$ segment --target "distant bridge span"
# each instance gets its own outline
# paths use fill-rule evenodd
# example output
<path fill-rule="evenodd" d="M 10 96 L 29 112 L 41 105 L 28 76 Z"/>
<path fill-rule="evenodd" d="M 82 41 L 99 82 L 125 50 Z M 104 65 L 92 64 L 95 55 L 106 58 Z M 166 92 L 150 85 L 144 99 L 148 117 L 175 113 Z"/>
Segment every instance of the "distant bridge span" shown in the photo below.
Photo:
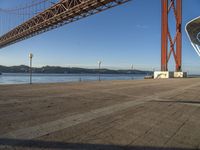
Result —
<path fill-rule="evenodd" d="M 0 48 L 10 45 L 17 42 L 31 37 L 36 35 L 53 29 L 63 25 L 80 19 L 97 13 L 113 7 L 125 3 L 131 0 L 60 0 L 52 6 L 41 12 L 27 21 L 18 26 L 7 33 L 0 37 Z M 162 30 L 161 31 L 161 71 L 168 71 L 168 62 L 173 54 L 176 66 L 176 71 L 182 71 L 182 0 L 161 0 L 161 5 L 162 9 L 161 12 L 162 16 L 161 23 Z M 175 28 L 176 32 L 173 36 L 169 29 L 169 17 L 172 10 L 175 20 Z M 49 0 L 44 0 L 47 1 Z"/>
<path fill-rule="evenodd" d="M 97 13 L 108 9 L 113 7 L 124 3 L 130 1 L 128 0 L 59 0 L 61 1 L 55 4 L 51 7 L 40 13 L 35 16 L 7 33 L 0 37 L 0 48 L 7 46 L 28 38 L 53 29 L 63 25 L 83 18 Z"/>

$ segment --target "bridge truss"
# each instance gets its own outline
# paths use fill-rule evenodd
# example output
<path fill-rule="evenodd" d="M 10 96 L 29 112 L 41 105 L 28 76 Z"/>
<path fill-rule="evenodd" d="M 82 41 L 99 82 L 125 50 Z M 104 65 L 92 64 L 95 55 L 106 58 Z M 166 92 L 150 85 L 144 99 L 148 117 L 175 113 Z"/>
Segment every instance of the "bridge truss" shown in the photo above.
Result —
<path fill-rule="evenodd" d="M 49 8 L 39 13 L 7 33 L 0 37 L 0 48 L 10 45 L 17 42 L 31 37 L 64 25 L 75 21 L 91 15 L 95 14 L 113 7 L 130 1 L 131 0 L 60 0 Z M 161 47 L 161 71 L 168 71 L 168 62 L 173 54 L 176 66 L 176 71 L 182 71 L 182 0 L 161 0 L 162 4 L 162 21 L 161 25 L 162 29 L 161 36 L 162 34 Z M 175 19 L 176 32 L 174 36 L 170 33 L 169 26 L 169 17 L 170 11 L 174 11 L 173 12 Z M 49 1 L 45 0 L 43 1 Z"/>
<path fill-rule="evenodd" d="M 51 7 L 40 13 L 35 16 L 22 24 L 13 29 L 7 33 L 0 37 L 0 48 L 13 44 L 20 41 L 42 33 L 53 29 L 64 25 L 78 20 L 86 17 L 100 12 L 129 1 L 130 0 L 59 0 L 61 1 L 57 3 Z"/>
<path fill-rule="evenodd" d="M 173 54 L 176 66 L 176 71 L 182 71 L 182 0 L 162 0 L 162 29 L 161 52 L 161 70 L 164 71 L 168 71 L 168 63 L 172 54 Z M 175 33 L 173 37 L 171 32 L 170 34 L 169 25 L 169 15 L 170 11 L 173 11 L 173 14 L 175 18 Z"/>

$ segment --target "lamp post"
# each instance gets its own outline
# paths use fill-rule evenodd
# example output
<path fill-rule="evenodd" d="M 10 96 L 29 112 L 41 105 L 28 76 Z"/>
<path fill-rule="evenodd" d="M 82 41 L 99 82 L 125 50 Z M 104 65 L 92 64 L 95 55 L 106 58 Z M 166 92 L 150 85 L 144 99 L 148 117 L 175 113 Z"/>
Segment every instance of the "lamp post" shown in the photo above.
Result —
<path fill-rule="evenodd" d="M 101 63 L 103 62 L 99 61 L 98 60 L 98 65 L 99 69 L 98 67 L 99 71 L 99 81 L 101 81 L 100 76 Z"/>
<path fill-rule="evenodd" d="M 31 53 L 29 54 L 30 62 L 30 71 L 29 69 L 30 73 L 30 84 L 32 84 L 32 62 L 33 54 Z"/>
<path fill-rule="evenodd" d="M 134 73 L 133 68 L 134 70 L 133 65 L 132 63 L 131 67 L 132 75 L 132 81 L 134 79 L 133 75 Z"/>

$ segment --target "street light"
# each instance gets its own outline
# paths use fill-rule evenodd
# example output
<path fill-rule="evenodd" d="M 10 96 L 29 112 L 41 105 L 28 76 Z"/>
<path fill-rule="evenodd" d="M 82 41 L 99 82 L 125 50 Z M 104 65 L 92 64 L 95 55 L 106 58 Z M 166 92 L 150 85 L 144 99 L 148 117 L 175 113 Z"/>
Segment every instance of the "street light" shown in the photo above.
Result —
<path fill-rule="evenodd" d="M 132 81 L 134 79 L 133 75 L 134 73 L 133 68 L 134 70 L 133 65 L 132 63 L 131 67 L 132 75 Z"/>
<path fill-rule="evenodd" d="M 30 71 L 29 69 L 30 73 L 30 84 L 32 84 L 32 62 L 33 54 L 31 53 L 29 54 L 30 62 Z"/>
<path fill-rule="evenodd" d="M 98 61 L 99 71 L 99 81 L 101 81 L 100 76 L 100 71 L 102 62 L 100 61 Z"/>

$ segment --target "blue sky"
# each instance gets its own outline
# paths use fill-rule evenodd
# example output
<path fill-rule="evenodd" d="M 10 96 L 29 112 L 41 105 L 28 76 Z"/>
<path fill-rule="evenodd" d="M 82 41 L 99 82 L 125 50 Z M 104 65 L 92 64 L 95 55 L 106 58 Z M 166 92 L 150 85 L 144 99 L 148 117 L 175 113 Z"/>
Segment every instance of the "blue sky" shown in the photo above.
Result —
<path fill-rule="evenodd" d="M 161 20 L 161 0 L 132 0 L 132 1 L 103 12 L 78 21 L 64 26 L 46 33 L 42 34 L 0 50 L 0 65 L 7 65 L 7 66 L 24 64 L 28 66 L 28 55 L 31 51 L 34 55 L 34 66 L 55 65 L 70 67 L 82 67 L 93 68 L 97 67 L 97 61 L 102 60 L 102 66 L 117 69 L 130 68 L 132 63 L 136 69 L 145 69 L 152 70 L 153 68 L 158 69 L 160 68 L 160 60 Z M 184 28 L 185 24 L 192 19 L 200 15 L 199 7 L 200 5 L 200 0 L 183 0 L 183 67 L 184 71 L 188 71 L 191 73 L 200 73 L 200 58 L 193 49 L 186 35 Z M 19 5 L 19 2 L 23 4 L 24 0 L 11 0 L 0 0 L 0 7 L 7 8 Z M 174 64 L 171 59 L 169 66 L 170 71 L 175 69 Z M 171 22 L 173 22 L 174 18 L 170 18 Z"/>

